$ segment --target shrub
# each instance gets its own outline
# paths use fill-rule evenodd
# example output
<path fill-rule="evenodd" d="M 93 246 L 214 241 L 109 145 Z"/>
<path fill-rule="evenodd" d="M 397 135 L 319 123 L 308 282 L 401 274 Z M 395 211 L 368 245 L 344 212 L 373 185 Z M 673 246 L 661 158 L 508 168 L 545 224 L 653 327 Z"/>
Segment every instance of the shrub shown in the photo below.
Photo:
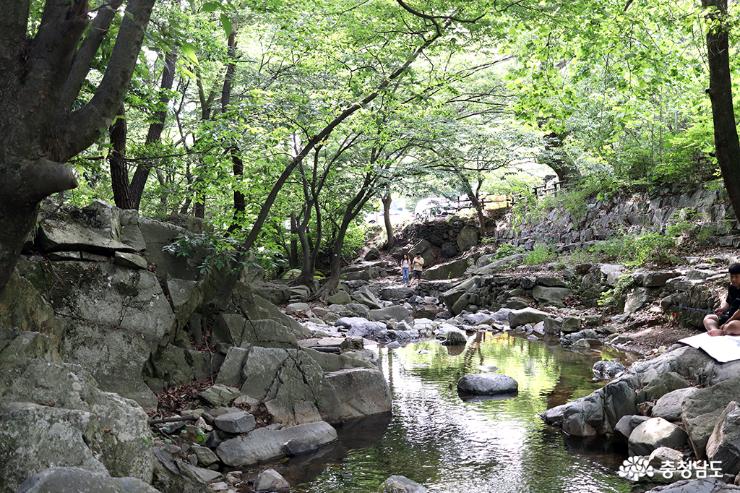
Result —
<path fill-rule="evenodd" d="M 509 243 L 504 243 L 499 246 L 494 254 L 495 259 L 499 259 L 504 258 L 518 253 L 522 253 L 523 249 L 520 247 L 513 245 Z"/>
<path fill-rule="evenodd" d="M 527 265 L 537 265 L 549 262 L 555 259 L 556 253 L 552 246 L 541 244 L 536 244 L 533 250 L 527 253 L 522 261 Z"/>

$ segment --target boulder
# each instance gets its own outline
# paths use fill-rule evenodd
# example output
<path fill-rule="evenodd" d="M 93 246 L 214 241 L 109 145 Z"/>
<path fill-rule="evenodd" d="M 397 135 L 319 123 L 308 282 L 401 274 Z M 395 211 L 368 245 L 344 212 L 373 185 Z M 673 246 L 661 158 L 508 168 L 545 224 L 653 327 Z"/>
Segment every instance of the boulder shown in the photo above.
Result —
<path fill-rule="evenodd" d="M 358 317 L 345 317 L 338 319 L 335 325 L 347 329 L 347 335 L 349 336 L 362 337 L 372 339 L 381 340 L 385 338 L 387 329 L 385 324 L 381 322 L 373 321 Z"/>
<path fill-rule="evenodd" d="M 290 489 L 290 485 L 278 472 L 273 469 L 268 469 L 261 472 L 257 477 L 254 488 L 257 493 L 288 493 Z"/>
<path fill-rule="evenodd" d="M 318 402 L 318 406 L 323 418 L 330 423 L 338 423 L 361 417 L 382 413 L 391 412 L 391 401 L 390 392 L 384 376 L 379 370 L 367 368 L 352 368 L 326 373 Z"/>
<path fill-rule="evenodd" d="M 380 309 L 370 310 L 369 315 L 369 319 L 373 321 L 394 320 L 398 321 L 409 320 L 412 318 L 410 312 L 405 307 L 398 305 L 393 305 Z"/>
<path fill-rule="evenodd" d="M 367 286 L 363 286 L 352 293 L 351 297 L 357 302 L 366 306 L 371 309 L 377 309 L 382 308 L 382 304 L 378 298 L 373 294 Z"/>
<path fill-rule="evenodd" d="M 393 475 L 386 479 L 380 486 L 379 493 L 426 493 L 428 490 L 421 485 L 403 476 L 397 475 Z"/>
<path fill-rule="evenodd" d="M 386 300 L 395 301 L 404 300 L 413 296 L 415 292 L 413 288 L 397 286 L 392 286 L 388 287 L 385 287 L 380 290 L 379 295 L 381 299 Z"/>
<path fill-rule="evenodd" d="M 654 450 L 662 446 L 676 449 L 680 449 L 686 444 L 687 436 L 684 430 L 662 418 L 650 418 L 636 427 L 630 435 L 629 440 L 629 449 L 630 455 L 648 455 Z"/>
<path fill-rule="evenodd" d="M 669 279 L 679 277 L 681 274 L 675 271 L 638 271 L 633 274 L 633 279 L 637 285 L 649 288 L 655 288 L 664 287 Z"/>
<path fill-rule="evenodd" d="M 706 455 L 709 461 L 719 461 L 724 473 L 736 475 L 740 472 L 740 407 L 736 401 L 731 401 L 721 413 L 707 442 L 706 449 Z"/>
<path fill-rule="evenodd" d="M 462 330 L 456 327 L 446 323 L 444 323 L 439 325 L 435 333 L 436 337 L 443 340 L 444 344 L 453 346 L 456 345 L 463 345 L 467 344 L 467 334 Z"/>
<path fill-rule="evenodd" d="M 630 291 L 625 298 L 624 311 L 625 314 L 633 314 L 639 310 L 647 303 L 648 299 L 648 293 L 647 288 L 639 287 Z"/>
<path fill-rule="evenodd" d="M 422 275 L 424 279 L 431 280 L 441 280 L 459 278 L 464 276 L 465 272 L 469 266 L 467 259 L 464 258 L 433 266 L 430 268 L 425 270 Z"/>
<path fill-rule="evenodd" d="M 624 366 L 619 361 L 602 360 L 597 362 L 592 366 L 592 370 L 595 380 L 610 380 L 626 370 Z"/>
<path fill-rule="evenodd" d="M 651 418 L 647 416 L 637 415 L 623 415 L 619 420 L 616 425 L 614 429 L 622 435 L 627 440 L 631 434 L 637 426 Z"/>
<path fill-rule="evenodd" d="M 288 454 L 284 445 L 292 440 L 294 444 L 303 443 L 305 448 L 317 449 L 323 445 L 333 442 L 337 439 L 336 430 L 326 422 L 319 421 L 280 429 L 272 429 L 268 427 L 256 429 L 247 434 L 224 441 L 217 447 L 217 454 L 224 464 L 234 467 L 241 467 L 282 457 Z"/>
<path fill-rule="evenodd" d="M 518 383 L 512 378 L 508 376 L 500 374 L 471 374 L 464 376 L 458 380 L 457 385 L 458 390 L 461 394 L 478 395 L 494 395 L 516 393 L 518 390 Z"/>
<path fill-rule="evenodd" d="M 256 421 L 253 415 L 238 409 L 233 409 L 223 414 L 217 416 L 214 421 L 215 426 L 219 429 L 226 432 L 235 434 L 242 433 L 246 433 L 254 429 L 256 425 Z"/>
<path fill-rule="evenodd" d="M 307 303 L 301 302 L 294 302 L 296 303 L 291 303 L 286 306 L 285 310 L 286 314 L 293 315 L 297 315 L 304 316 L 310 311 L 310 307 Z"/>
<path fill-rule="evenodd" d="M 217 456 L 210 448 L 195 444 L 190 448 L 195 454 L 200 465 L 207 467 L 220 461 Z"/>
<path fill-rule="evenodd" d="M 459 251 L 464 252 L 477 245 L 479 240 L 479 233 L 478 228 L 470 225 L 465 225 L 462 229 L 458 234 L 456 241 Z"/>
<path fill-rule="evenodd" d="M 379 249 L 375 247 L 371 247 L 365 255 L 364 260 L 368 261 L 372 261 L 379 260 L 380 258 L 380 253 Z"/>
<path fill-rule="evenodd" d="M 240 389 L 221 384 L 216 384 L 202 391 L 198 395 L 199 397 L 207 402 L 214 407 L 222 407 L 230 405 L 240 394 Z"/>
<path fill-rule="evenodd" d="M 65 492 L 84 493 L 159 493 L 156 489 L 140 479 L 129 477 L 112 477 L 106 473 L 98 473 L 85 469 L 74 467 L 53 467 L 35 474 L 22 483 L 17 491 L 19 493 L 61 493 Z"/>
<path fill-rule="evenodd" d="M 695 479 L 691 480 L 684 480 L 678 481 L 669 485 L 659 486 L 648 491 L 645 493 L 735 493 L 740 492 L 740 487 L 728 484 L 721 479 Z"/>
<path fill-rule="evenodd" d="M 340 290 L 335 293 L 336 294 L 330 295 L 327 299 L 328 304 L 335 304 L 344 305 L 348 304 L 352 302 L 351 296 L 346 291 Z"/>
<path fill-rule="evenodd" d="M 679 465 L 684 460 L 682 452 L 668 447 L 659 447 L 650 454 L 648 459 L 649 465 L 656 469 L 660 469 L 667 463 Z"/>
<path fill-rule="evenodd" d="M 527 324 L 535 324 L 548 318 L 550 314 L 533 308 L 525 308 L 518 310 L 511 310 L 509 313 L 509 325 L 514 328 Z"/>
<path fill-rule="evenodd" d="M 560 287 L 548 287 L 539 285 L 534 287 L 532 294 L 533 298 L 541 303 L 554 306 L 564 306 L 564 299 L 571 295 L 571 289 Z"/>
<path fill-rule="evenodd" d="M 669 421 L 679 421 L 681 418 L 681 411 L 684 400 L 694 394 L 698 389 L 694 387 L 687 387 L 674 390 L 665 394 L 658 399 L 652 408 L 651 413 L 653 417 L 660 417 Z"/>

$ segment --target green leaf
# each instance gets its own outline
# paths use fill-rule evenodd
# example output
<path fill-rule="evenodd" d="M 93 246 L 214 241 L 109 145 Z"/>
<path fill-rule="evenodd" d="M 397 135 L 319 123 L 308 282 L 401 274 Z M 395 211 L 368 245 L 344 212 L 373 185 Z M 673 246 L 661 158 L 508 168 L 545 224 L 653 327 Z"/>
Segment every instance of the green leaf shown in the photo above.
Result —
<path fill-rule="evenodd" d="M 225 14 L 222 13 L 220 16 L 220 20 L 223 28 L 227 36 L 229 36 L 232 32 L 233 27 L 231 19 Z"/>
<path fill-rule="evenodd" d="M 221 8 L 221 3 L 217 1 L 211 1 L 205 3 L 202 8 L 202 11 L 208 13 L 213 12 Z"/>
<path fill-rule="evenodd" d="M 181 48 L 183 56 L 194 65 L 198 65 L 199 64 L 195 48 L 192 44 L 186 43 Z"/>

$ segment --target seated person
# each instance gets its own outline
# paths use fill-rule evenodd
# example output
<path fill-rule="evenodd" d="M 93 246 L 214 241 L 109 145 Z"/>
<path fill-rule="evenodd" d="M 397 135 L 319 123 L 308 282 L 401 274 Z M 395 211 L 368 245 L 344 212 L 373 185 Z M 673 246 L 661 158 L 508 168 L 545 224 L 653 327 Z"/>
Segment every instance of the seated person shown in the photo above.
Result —
<path fill-rule="evenodd" d="M 730 282 L 727 296 L 720 307 L 712 314 L 707 315 L 704 319 L 703 323 L 710 336 L 727 335 L 740 335 L 740 263 L 734 263 L 729 266 Z"/>

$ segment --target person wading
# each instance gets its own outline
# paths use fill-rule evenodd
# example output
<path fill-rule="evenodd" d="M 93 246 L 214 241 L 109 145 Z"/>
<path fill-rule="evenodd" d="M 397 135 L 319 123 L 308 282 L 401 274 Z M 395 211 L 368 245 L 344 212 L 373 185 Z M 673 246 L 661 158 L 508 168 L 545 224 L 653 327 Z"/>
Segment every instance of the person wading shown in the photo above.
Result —
<path fill-rule="evenodd" d="M 424 263 L 424 259 L 420 254 L 416 254 L 412 262 L 413 278 L 416 281 L 414 285 L 417 286 L 420 282 L 422 275 Z"/>

